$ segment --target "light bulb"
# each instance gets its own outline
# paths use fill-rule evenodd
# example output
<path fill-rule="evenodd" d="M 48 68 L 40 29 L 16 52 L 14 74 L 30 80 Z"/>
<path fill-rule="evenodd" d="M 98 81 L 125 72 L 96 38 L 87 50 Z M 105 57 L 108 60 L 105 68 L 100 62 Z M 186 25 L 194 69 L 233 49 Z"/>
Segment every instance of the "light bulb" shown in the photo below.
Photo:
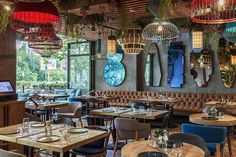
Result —
<path fill-rule="evenodd" d="M 158 31 L 162 31 L 163 29 L 164 28 L 160 25 L 159 27 L 158 25 Z"/>
<path fill-rule="evenodd" d="M 224 0 L 219 0 L 219 3 L 217 3 L 221 6 L 225 5 L 224 4 Z"/>
<path fill-rule="evenodd" d="M 10 6 L 6 5 L 3 7 L 8 11 L 12 10 L 11 9 Z"/>

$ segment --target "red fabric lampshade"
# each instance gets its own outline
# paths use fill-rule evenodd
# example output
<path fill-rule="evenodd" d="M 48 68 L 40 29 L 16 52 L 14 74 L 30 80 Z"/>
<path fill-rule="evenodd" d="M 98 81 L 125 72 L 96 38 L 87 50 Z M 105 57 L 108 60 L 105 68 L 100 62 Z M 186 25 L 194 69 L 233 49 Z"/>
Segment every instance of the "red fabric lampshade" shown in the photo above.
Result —
<path fill-rule="evenodd" d="M 19 33 L 24 34 L 33 34 L 37 33 L 39 35 L 44 35 L 49 36 L 55 34 L 59 32 L 61 28 L 61 20 L 58 12 L 56 7 L 50 2 L 50 1 L 46 0 L 45 1 L 35 2 L 26 2 L 18 1 L 15 5 L 14 10 L 10 18 L 10 24 L 13 29 Z"/>
<path fill-rule="evenodd" d="M 191 7 L 191 15 L 192 21 L 197 23 L 214 24 L 218 24 L 231 22 L 236 21 L 236 0 L 192 0 Z"/>

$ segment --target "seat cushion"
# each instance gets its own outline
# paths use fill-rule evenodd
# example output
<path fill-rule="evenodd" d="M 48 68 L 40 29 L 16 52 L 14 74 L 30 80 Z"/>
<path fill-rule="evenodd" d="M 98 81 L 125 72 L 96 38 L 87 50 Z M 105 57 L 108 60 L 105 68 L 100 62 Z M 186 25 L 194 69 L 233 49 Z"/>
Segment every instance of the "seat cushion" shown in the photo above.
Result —
<path fill-rule="evenodd" d="M 215 153 L 216 151 L 216 143 L 206 143 L 206 144 L 208 148 L 211 153 Z M 220 145 L 221 151 L 222 151 L 224 147 L 224 143 L 221 143 Z"/>
<path fill-rule="evenodd" d="M 83 147 L 81 147 L 74 149 L 73 148 L 73 152 L 80 154 L 93 155 L 101 153 L 105 152 L 104 151 L 104 149 L 102 148 L 96 148 L 81 146 Z"/>

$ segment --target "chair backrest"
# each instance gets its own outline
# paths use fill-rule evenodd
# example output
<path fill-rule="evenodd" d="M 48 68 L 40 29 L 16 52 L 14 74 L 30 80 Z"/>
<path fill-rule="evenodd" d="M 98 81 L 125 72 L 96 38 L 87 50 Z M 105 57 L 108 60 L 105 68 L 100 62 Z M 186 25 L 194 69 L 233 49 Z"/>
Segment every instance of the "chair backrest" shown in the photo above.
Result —
<path fill-rule="evenodd" d="M 154 108 L 152 109 L 165 110 L 169 110 L 169 105 L 168 104 L 164 104 L 160 102 L 156 101 L 158 102 L 154 101 L 149 103 L 150 107 Z"/>
<path fill-rule="evenodd" d="M 173 134 L 172 134 L 169 136 L 169 140 L 180 141 L 182 142 L 191 144 L 200 148 L 205 152 L 205 157 L 209 157 L 210 155 L 210 153 L 203 138 L 197 135 L 184 133 L 175 133 Z"/>
<path fill-rule="evenodd" d="M 227 135 L 227 128 L 225 127 L 207 126 L 198 125 L 192 124 L 183 124 L 182 126 L 182 130 L 184 133 L 188 133 L 193 134 L 200 136 L 204 139 L 206 143 L 222 143 L 224 142 Z"/>
<path fill-rule="evenodd" d="M 0 149 L 0 157 L 27 157 L 24 155 L 20 154 L 8 151 L 7 151 Z"/>
<path fill-rule="evenodd" d="M 74 117 L 80 117 L 82 113 L 82 103 L 80 102 L 70 102 L 69 105 L 71 109 L 71 110 L 74 114 Z"/>
<path fill-rule="evenodd" d="M 169 121 L 170 117 L 169 119 L 170 115 L 170 113 L 167 113 L 164 117 L 162 124 L 162 128 L 164 129 L 168 128 Z"/>
<path fill-rule="evenodd" d="M 93 142 L 83 146 L 86 146 L 84 147 L 96 148 L 100 148 L 100 149 L 102 148 L 106 149 L 108 144 L 110 133 L 108 129 L 106 127 L 102 126 L 94 125 L 90 125 L 92 126 L 87 126 L 85 127 L 91 129 L 95 130 L 106 131 L 108 133 L 106 137 L 104 138 L 102 138 L 98 140 Z"/>
<path fill-rule="evenodd" d="M 140 123 L 135 120 L 131 119 L 120 118 L 116 118 L 115 121 L 114 121 L 117 133 L 117 137 L 118 135 L 119 139 L 124 140 L 135 139 L 137 140 L 141 138 L 148 138 L 148 137 L 151 133 L 151 129 L 149 124 Z"/>

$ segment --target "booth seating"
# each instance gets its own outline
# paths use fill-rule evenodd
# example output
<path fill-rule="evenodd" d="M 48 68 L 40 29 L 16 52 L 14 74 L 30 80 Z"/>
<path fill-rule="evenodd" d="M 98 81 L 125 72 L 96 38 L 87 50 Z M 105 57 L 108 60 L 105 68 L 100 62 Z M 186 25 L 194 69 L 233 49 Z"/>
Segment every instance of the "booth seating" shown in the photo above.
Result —
<path fill-rule="evenodd" d="M 225 99 L 229 99 L 236 102 L 236 95 L 232 94 L 217 94 L 211 93 L 213 94 L 203 93 L 193 93 L 173 92 L 168 92 L 164 93 L 162 92 L 161 94 L 167 97 L 171 97 L 173 98 L 180 99 L 181 101 L 174 104 L 174 114 L 187 114 L 198 113 L 202 112 L 203 108 L 205 107 L 205 103 L 214 100 L 221 101 L 223 97 Z M 99 95 L 104 95 L 119 96 L 120 98 L 121 99 L 111 100 L 109 101 L 109 105 L 114 106 L 128 106 L 129 100 L 140 98 L 144 98 L 148 96 L 152 97 L 153 98 L 157 98 L 160 94 L 160 92 L 140 91 L 98 91 L 100 90 L 96 91 Z M 236 108 L 234 109 L 230 109 L 231 114 L 236 114 Z"/>

